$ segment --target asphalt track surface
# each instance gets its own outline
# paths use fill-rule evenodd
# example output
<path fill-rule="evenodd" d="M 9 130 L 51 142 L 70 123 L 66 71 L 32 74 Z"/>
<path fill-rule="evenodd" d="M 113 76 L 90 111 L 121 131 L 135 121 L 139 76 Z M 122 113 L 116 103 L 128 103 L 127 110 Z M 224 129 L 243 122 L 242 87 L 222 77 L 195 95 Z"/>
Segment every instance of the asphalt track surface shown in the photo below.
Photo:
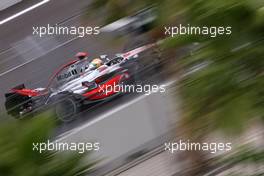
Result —
<path fill-rule="evenodd" d="M 50 36 L 46 38 L 39 38 L 36 36 L 32 36 L 32 26 L 45 26 L 48 24 L 57 24 L 62 22 L 68 26 L 79 26 L 83 19 L 78 15 L 90 2 L 86 0 L 81 0 L 77 3 L 73 0 L 63 0 L 61 1 L 51 1 L 42 6 L 0 26 L 1 49 L 0 56 L 0 78 L 1 82 L 0 99 L 0 104 L 3 105 L 4 95 L 10 88 L 22 83 L 25 83 L 26 86 L 32 88 L 45 86 L 51 74 L 61 65 L 71 60 L 76 52 L 81 51 L 85 51 L 89 52 L 91 58 L 95 57 L 101 54 L 114 54 L 115 52 L 119 52 L 122 47 L 118 48 L 110 47 L 106 40 L 107 36 L 87 36 L 83 38 L 76 38 L 76 36 Z M 6 12 L 1 12 L 1 16 L 4 16 Z M 3 107 L 1 106 L 0 110 L 3 111 Z M 89 25 L 93 25 L 92 21 Z"/>
<path fill-rule="evenodd" d="M 91 0 L 80 0 L 76 1 L 72 0 L 52 0 L 32 10 L 0 26 L 0 52 L 12 47 L 12 44 L 18 41 L 22 40 L 27 36 L 31 35 L 33 31 L 32 30 L 32 26 L 45 26 L 48 24 L 59 24 L 64 23 L 68 20 L 72 19 L 79 14 L 85 10 L 87 6 L 91 3 Z M 20 3 L 0 12 L 0 19 L 1 21 L 6 18 L 23 10 L 43 0 L 31 0 L 25 1 L 25 0 Z M 76 22 L 79 19 L 75 19 Z"/>
<path fill-rule="evenodd" d="M 73 59 L 73 56 L 80 51 L 85 51 L 89 53 L 91 59 L 102 54 L 106 54 L 111 55 L 122 52 L 132 40 L 142 39 L 142 37 L 126 36 L 127 40 L 123 42 L 117 42 L 113 43 L 114 35 L 102 33 L 96 36 L 87 36 L 83 38 L 79 38 L 75 36 L 68 36 L 64 35 L 43 37 L 32 36 L 33 26 L 42 26 L 58 24 L 65 26 L 95 26 L 99 25 L 103 14 L 98 13 L 93 15 L 88 18 L 84 18 L 81 14 L 86 11 L 86 7 L 90 5 L 91 0 L 50 0 L 50 1 L 12 20 L 0 25 L 0 122 L 4 117 L 11 118 L 6 116 L 4 105 L 5 98 L 4 94 L 8 92 L 11 88 L 22 83 L 31 88 L 45 87 L 50 77 L 58 67 Z M 56 129 L 54 138 L 59 139 L 69 135 L 83 125 L 100 119 L 103 115 L 110 114 L 113 110 L 129 104 L 132 100 L 136 100 L 142 95 L 136 94 L 127 94 L 129 95 L 119 96 L 105 103 L 99 104 L 91 109 L 83 109 L 83 111 L 76 115 L 75 120 L 69 123 L 62 123 Z M 0 21 L 7 18 L 20 11 L 42 1 L 43 0 L 28 0 L 0 12 Z M 148 81 L 154 83 L 160 82 L 160 75 L 153 75 Z M 112 144 L 111 136 L 106 142 Z M 126 150 L 125 144 L 121 150 Z M 122 126 L 123 124 L 118 123 L 117 126 Z M 106 125 L 105 130 L 110 126 Z M 134 138 L 137 138 L 133 131 Z"/>
<path fill-rule="evenodd" d="M 116 53 L 120 53 L 124 48 L 123 43 L 119 43 L 111 44 L 113 37 L 108 34 L 102 34 L 95 36 L 87 36 L 83 38 L 79 38 L 75 36 L 66 36 L 62 35 L 58 36 L 52 36 L 41 38 L 32 35 L 33 30 L 31 26 L 45 26 L 48 24 L 62 24 L 65 26 L 95 26 L 100 24 L 100 14 L 86 18 L 81 15 L 87 9 L 85 9 L 91 2 L 87 0 L 79 0 L 78 3 L 74 0 L 62 0 L 58 1 L 52 0 L 51 1 L 16 18 L 4 24 L 0 25 L 0 98 L 0 108 L 1 116 L 5 116 L 5 109 L 3 105 L 5 100 L 4 95 L 11 88 L 22 83 L 30 88 L 45 87 L 51 74 L 61 65 L 73 59 L 74 54 L 80 51 L 85 51 L 89 53 L 91 59 L 102 54 L 107 54 L 112 55 Z M 116 98 L 109 102 L 98 105 L 91 110 L 87 110 L 79 114 L 74 122 L 60 125 L 55 135 L 59 135 L 73 129 L 86 122 L 97 117 L 106 112 L 134 98 L 139 95 L 129 95 Z M 0 21 L 40 1 L 33 0 L 21 3 L 7 9 L 0 13 Z"/>

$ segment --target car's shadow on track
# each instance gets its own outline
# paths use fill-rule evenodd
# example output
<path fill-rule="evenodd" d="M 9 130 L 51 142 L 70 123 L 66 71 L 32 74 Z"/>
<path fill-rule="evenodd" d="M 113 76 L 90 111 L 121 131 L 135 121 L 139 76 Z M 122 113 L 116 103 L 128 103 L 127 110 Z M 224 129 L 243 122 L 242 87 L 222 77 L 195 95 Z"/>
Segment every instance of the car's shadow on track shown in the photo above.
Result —
<path fill-rule="evenodd" d="M 59 123 L 56 129 L 55 130 L 54 137 L 56 138 L 60 138 L 72 132 L 72 130 L 73 130 L 98 118 L 101 116 L 106 115 L 104 114 L 109 113 L 118 107 L 125 104 L 142 95 L 144 94 L 140 93 L 132 92 L 134 93 L 127 93 L 116 96 L 113 98 L 109 99 L 109 101 L 103 101 L 102 103 L 98 103 L 94 106 L 90 107 L 83 107 L 81 111 L 76 115 L 75 116 L 73 121 L 66 123 Z M 160 73 L 158 73 L 149 77 L 142 82 L 140 83 L 145 84 L 150 84 L 150 85 L 162 83 L 164 80 L 164 75 Z"/>
<path fill-rule="evenodd" d="M 65 133 L 66 134 L 77 127 L 90 122 L 95 119 L 111 111 L 121 105 L 141 95 L 137 93 L 131 93 L 129 94 L 123 95 L 119 95 L 115 97 L 109 101 L 95 104 L 94 106 L 85 108 L 87 107 L 82 108 L 82 111 L 78 113 L 75 117 L 73 121 L 66 123 L 60 123 L 56 129 L 54 135 L 58 138 L 62 137 Z"/>

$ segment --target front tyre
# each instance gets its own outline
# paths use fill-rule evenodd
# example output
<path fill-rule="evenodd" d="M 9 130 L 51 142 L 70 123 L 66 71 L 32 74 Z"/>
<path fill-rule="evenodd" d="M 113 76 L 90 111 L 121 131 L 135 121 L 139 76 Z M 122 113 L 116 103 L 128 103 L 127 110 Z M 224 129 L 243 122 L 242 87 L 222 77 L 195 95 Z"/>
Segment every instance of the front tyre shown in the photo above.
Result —
<path fill-rule="evenodd" d="M 76 101 L 72 98 L 66 98 L 57 103 L 55 109 L 56 115 L 59 120 L 63 122 L 69 122 L 73 121 L 78 111 L 78 107 Z"/>

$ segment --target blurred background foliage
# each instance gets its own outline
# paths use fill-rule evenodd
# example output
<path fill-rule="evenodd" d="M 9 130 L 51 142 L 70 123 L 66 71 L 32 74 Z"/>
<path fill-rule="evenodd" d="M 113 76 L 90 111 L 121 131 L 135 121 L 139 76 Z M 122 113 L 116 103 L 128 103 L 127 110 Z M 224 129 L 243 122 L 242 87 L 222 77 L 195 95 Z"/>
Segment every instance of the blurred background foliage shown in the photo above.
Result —
<path fill-rule="evenodd" d="M 156 41 L 162 40 L 160 46 L 163 50 L 163 54 L 169 53 L 169 60 L 174 59 L 164 68 L 171 69 L 176 73 L 172 75 L 179 80 L 177 86 L 175 87 L 181 98 L 181 127 L 184 135 L 180 137 L 196 141 L 202 142 L 206 136 L 215 131 L 220 131 L 229 136 L 235 136 L 247 131 L 249 125 L 252 119 L 256 120 L 263 125 L 264 115 L 264 7 L 264 0 L 162 0 L 94 0 L 93 7 L 96 10 L 102 10 L 107 14 L 104 18 L 106 23 L 119 19 L 124 16 L 136 14 L 139 10 L 152 6 L 156 9 L 157 17 L 152 32 L 162 34 L 160 35 L 152 35 Z M 165 27 L 169 27 L 178 26 L 180 23 L 184 26 L 228 27 L 232 27 L 232 35 L 220 35 L 216 37 L 210 37 L 210 35 L 178 35 L 173 37 L 165 36 Z M 204 165 L 204 160 L 201 154 L 194 154 L 198 165 Z M 180 48 L 187 48 L 187 54 L 179 56 Z M 199 65 L 204 66 L 194 71 Z M 263 156 L 263 152 L 259 152 L 260 156 Z"/>
<path fill-rule="evenodd" d="M 157 14 L 155 25 L 151 31 L 155 33 L 161 33 L 161 35 L 153 35 L 156 41 L 164 39 L 160 46 L 165 53 L 175 53 L 185 46 L 189 52 L 180 58 L 176 58 L 177 54 L 170 55 L 175 63 L 167 67 L 175 71 L 178 82 L 177 90 L 181 98 L 182 124 L 185 137 L 191 140 L 200 141 L 213 131 L 220 130 L 230 135 L 239 134 L 246 130 L 251 119 L 259 119 L 263 124 L 264 116 L 264 11 L 264 0 L 161 0 L 94 0 L 91 7 L 93 13 L 98 10 L 104 11 L 104 25 L 126 16 L 131 15 L 147 7 L 154 7 Z M 40 118 L 35 118 L 30 121 L 10 122 L 1 123 L 0 132 L 0 175 L 10 176 L 63 175 L 85 175 L 94 166 L 95 162 L 83 163 L 84 158 L 88 155 L 72 153 L 60 153 L 49 151 L 41 154 L 32 150 L 32 142 L 45 142 L 50 136 L 54 123 L 44 116 Z M 164 38 L 165 26 L 176 26 L 180 24 L 194 26 L 232 27 L 232 35 L 221 35 L 213 38 L 208 35 L 181 35 Z M 226 163 L 235 160 L 235 162 L 244 161 L 263 162 L 263 152 L 248 150 L 227 158 Z M 198 154 L 196 165 L 203 165 L 204 159 Z M 194 72 L 190 72 L 197 64 L 206 66 Z"/>
<path fill-rule="evenodd" d="M 78 152 L 54 151 L 47 151 L 40 153 L 39 151 L 33 150 L 33 143 L 40 143 L 47 142 L 48 138 L 50 140 L 52 134 L 53 128 L 55 124 L 51 117 L 47 114 L 43 114 L 35 118 L 30 120 L 20 121 L 8 121 L 0 123 L 0 175 L 3 176 L 57 176 L 61 175 L 66 176 L 70 176 L 79 175 L 77 176 L 86 175 L 92 169 L 96 162 L 92 161 L 87 161 L 87 157 L 90 153 L 79 154 Z"/>
<path fill-rule="evenodd" d="M 231 134 L 241 133 L 250 118 L 264 118 L 264 78 L 263 74 L 264 62 L 264 1 L 258 0 L 184 0 L 186 1 L 176 0 L 173 1 L 167 0 L 94 0 L 93 8 L 97 10 L 103 9 L 107 14 L 105 17 L 106 23 L 134 13 L 146 7 L 154 6 L 157 14 L 156 25 L 153 30 L 161 30 L 165 32 L 164 26 L 176 26 L 179 24 L 194 26 L 221 27 L 232 27 L 232 35 L 221 35 L 214 38 L 207 35 L 179 35 L 172 38 L 167 36 L 161 46 L 165 51 L 173 50 L 177 51 L 178 48 L 192 45 L 194 43 L 198 43 L 198 49 L 190 50 L 191 54 L 189 54 L 183 58 L 175 60 L 177 72 L 184 73 L 195 65 L 206 63 L 206 69 L 202 69 L 186 76 L 178 75 L 181 79 L 179 86 L 180 94 L 183 100 L 183 111 L 186 122 L 190 122 L 194 130 L 205 126 L 210 131 L 220 129 Z M 158 40 L 163 37 L 155 39 Z"/>

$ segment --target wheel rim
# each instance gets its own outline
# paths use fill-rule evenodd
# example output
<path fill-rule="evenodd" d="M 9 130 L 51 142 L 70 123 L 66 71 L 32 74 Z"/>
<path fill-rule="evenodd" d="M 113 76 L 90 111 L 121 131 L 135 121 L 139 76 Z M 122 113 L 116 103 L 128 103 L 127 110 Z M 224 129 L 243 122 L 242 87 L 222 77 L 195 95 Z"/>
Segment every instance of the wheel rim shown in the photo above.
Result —
<path fill-rule="evenodd" d="M 56 106 L 56 114 L 61 121 L 66 122 L 72 121 L 74 118 L 75 113 L 76 115 L 76 106 L 74 101 L 70 99 L 67 99 L 62 101 L 57 105 Z"/>

